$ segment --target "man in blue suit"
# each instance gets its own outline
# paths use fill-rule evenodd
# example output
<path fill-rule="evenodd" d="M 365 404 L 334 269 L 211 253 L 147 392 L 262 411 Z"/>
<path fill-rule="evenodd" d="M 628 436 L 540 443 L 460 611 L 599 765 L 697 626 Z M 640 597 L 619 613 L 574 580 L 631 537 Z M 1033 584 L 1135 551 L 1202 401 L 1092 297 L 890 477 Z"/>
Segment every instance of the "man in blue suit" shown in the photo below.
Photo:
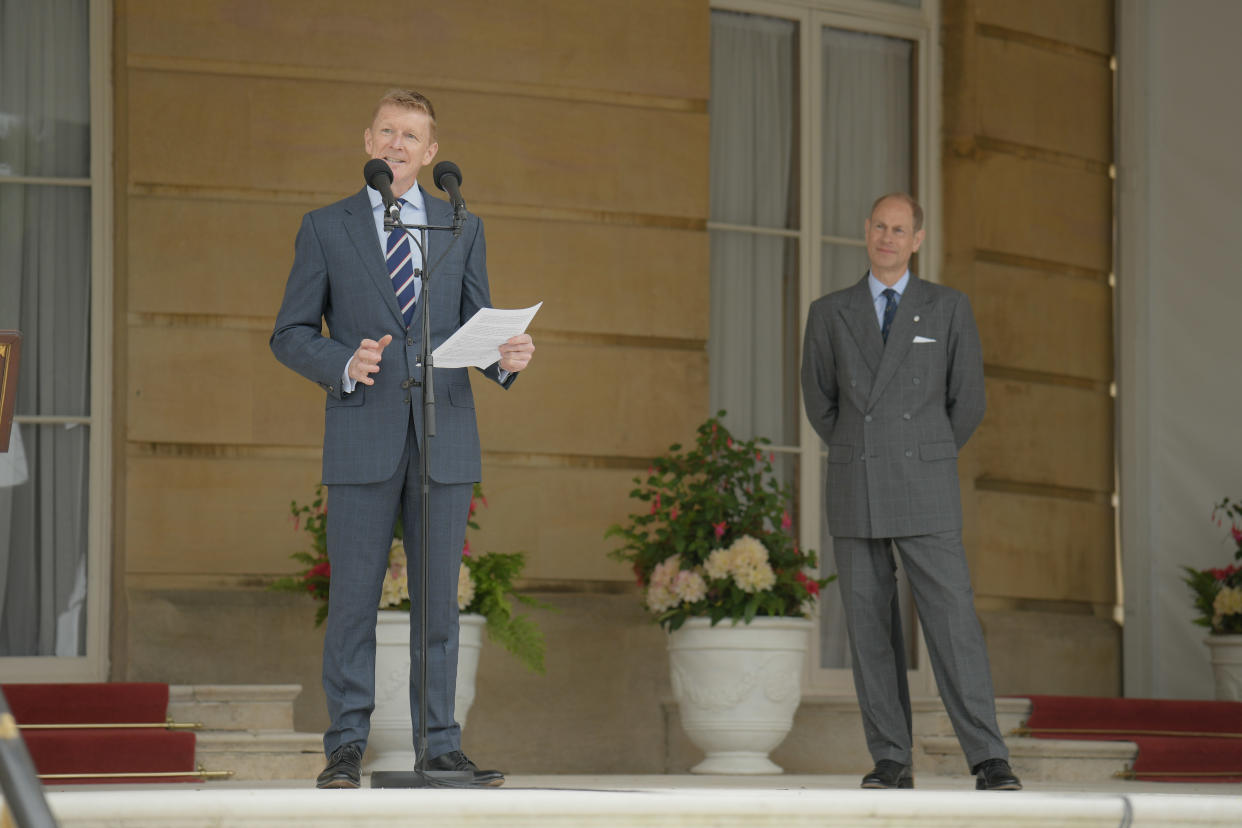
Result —
<path fill-rule="evenodd" d="M 323 680 L 331 723 L 323 738 L 327 765 L 316 781 L 320 788 L 358 788 L 374 698 L 375 623 L 395 520 L 403 519 L 411 595 L 418 592 L 422 503 L 419 437 L 423 431 L 421 346 L 422 260 L 416 245 L 384 230 L 381 194 L 368 186 L 350 197 L 305 215 L 295 243 L 295 258 L 269 345 L 280 362 L 320 385 L 326 394 L 322 478 L 329 491 L 327 534 L 331 581 L 323 660 Z M 458 643 L 457 581 L 473 483 L 481 478 L 480 448 L 472 392 L 466 368 L 437 368 L 436 435 L 428 440 L 430 486 L 428 586 L 428 769 L 470 772 L 476 785 L 501 785 L 505 777 L 498 771 L 479 770 L 460 750 L 460 728 L 453 717 Z M 446 226 L 452 222 L 452 208 L 417 185 L 417 174 L 437 153 L 435 112 L 428 98 L 409 90 L 390 90 L 380 101 L 363 138 L 366 154 L 389 164 L 404 223 Z M 478 217 L 468 216 L 459 239 L 445 232 L 430 232 L 428 260 L 432 265 L 430 323 L 433 350 L 490 301 L 483 229 Z M 484 375 L 508 389 L 535 351 L 529 334 L 506 341 Z M 420 615 L 416 606 L 411 613 L 411 664 L 419 664 Z M 415 733 L 419 726 L 418 686 L 410 681 L 410 701 Z"/>

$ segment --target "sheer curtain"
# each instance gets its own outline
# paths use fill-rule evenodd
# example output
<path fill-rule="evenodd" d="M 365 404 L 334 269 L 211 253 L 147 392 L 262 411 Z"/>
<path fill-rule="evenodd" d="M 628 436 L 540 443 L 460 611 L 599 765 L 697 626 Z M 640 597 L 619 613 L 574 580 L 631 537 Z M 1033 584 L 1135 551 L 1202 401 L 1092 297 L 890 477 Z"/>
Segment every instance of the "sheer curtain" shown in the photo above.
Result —
<path fill-rule="evenodd" d="M 914 50 L 912 41 L 865 33 L 826 28 L 822 29 L 822 122 L 820 147 L 823 175 L 821 203 L 823 235 L 862 240 L 864 223 L 874 198 L 889 191 L 913 191 L 912 148 L 915 119 L 911 94 Z M 844 288 L 861 279 L 869 267 L 865 247 L 825 241 L 821 249 L 820 295 Z M 826 591 L 821 602 L 820 668 L 843 668 L 850 665 L 845 619 L 835 584 Z M 898 579 L 909 667 L 918 665 L 913 609 L 907 581 L 902 573 Z M 821 520 L 820 540 L 821 574 L 834 574 L 836 570 L 826 518 Z"/>
<path fill-rule="evenodd" d="M 23 334 L 21 375 L 17 395 L 17 414 L 78 418 L 90 415 L 90 269 L 91 227 L 89 187 L 5 181 L 14 178 L 89 178 L 89 28 L 87 0 L 0 0 L 0 328 L 18 328 Z M 20 425 L 21 454 L 13 450 L 0 463 L 0 656 L 75 656 L 84 654 L 89 434 L 87 426 L 70 423 Z"/>
<path fill-rule="evenodd" d="M 710 145 L 711 181 L 710 215 L 713 222 L 757 228 L 796 229 L 795 130 L 796 24 L 790 21 L 716 10 L 712 15 L 712 80 Z M 726 426 L 741 437 L 764 436 L 779 444 L 797 445 L 797 413 L 796 333 L 798 329 L 797 256 L 796 239 L 748 231 L 715 229 L 711 231 L 711 297 L 709 350 L 711 411 L 727 410 Z"/>

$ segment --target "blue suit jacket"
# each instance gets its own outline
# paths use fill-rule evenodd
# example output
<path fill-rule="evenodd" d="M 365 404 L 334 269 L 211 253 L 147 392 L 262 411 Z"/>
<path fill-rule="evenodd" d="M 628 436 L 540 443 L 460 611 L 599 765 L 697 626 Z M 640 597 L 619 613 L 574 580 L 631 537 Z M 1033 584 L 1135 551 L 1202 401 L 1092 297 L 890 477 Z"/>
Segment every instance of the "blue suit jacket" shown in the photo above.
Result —
<path fill-rule="evenodd" d="M 423 425 L 420 388 L 410 383 L 423 381 L 423 368 L 418 362 L 422 337 L 421 314 L 426 297 L 431 293 L 431 348 L 437 347 L 482 307 L 490 306 L 483 228 L 479 219 L 471 214 L 458 241 L 447 231 L 430 231 L 428 260 L 434 267 L 428 287 L 421 292 L 409 331 L 404 324 L 379 244 L 370 202 L 365 188 L 353 196 L 306 214 L 296 239 L 295 257 L 269 346 L 281 362 L 321 386 L 326 391 L 322 481 L 327 485 L 373 483 L 389 479 L 395 472 L 412 422 L 421 437 Z M 467 368 L 435 369 L 437 434 L 428 441 L 431 479 L 441 483 L 477 482 L 481 475 L 480 447 L 473 398 Z M 343 394 L 340 385 L 346 364 L 363 339 L 380 340 L 386 333 L 393 336 L 370 386 L 359 383 L 351 394 Z M 452 225 L 451 206 L 422 190 L 429 225 Z M 499 383 L 498 364 L 492 364 L 484 374 Z M 511 374 L 503 385 L 507 387 L 517 376 Z"/>

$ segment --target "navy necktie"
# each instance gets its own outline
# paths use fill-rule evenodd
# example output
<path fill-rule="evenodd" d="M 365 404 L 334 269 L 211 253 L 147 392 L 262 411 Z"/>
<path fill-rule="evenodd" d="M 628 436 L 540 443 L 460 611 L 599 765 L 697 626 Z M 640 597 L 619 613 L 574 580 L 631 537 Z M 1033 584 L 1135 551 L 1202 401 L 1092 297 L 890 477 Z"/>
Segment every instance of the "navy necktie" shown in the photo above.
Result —
<path fill-rule="evenodd" d="M 386 262 L 406 327 L 410 325 L 418 292 L 418 274 L 413 265 L 413 247 L 406 232 L 399 227 L 389 232 L 386 247 Z M 399 204 L 404 206 L 406 200 L 398 199 Z"/>
<path fill-rule="evenodd" d="M 898 294 L 893 288 L 886 288 L 882 293 L 886 301 L 881 328 L 882 338 L 886 344 L 895 313 L 898 303 L 897 298 Z"/>

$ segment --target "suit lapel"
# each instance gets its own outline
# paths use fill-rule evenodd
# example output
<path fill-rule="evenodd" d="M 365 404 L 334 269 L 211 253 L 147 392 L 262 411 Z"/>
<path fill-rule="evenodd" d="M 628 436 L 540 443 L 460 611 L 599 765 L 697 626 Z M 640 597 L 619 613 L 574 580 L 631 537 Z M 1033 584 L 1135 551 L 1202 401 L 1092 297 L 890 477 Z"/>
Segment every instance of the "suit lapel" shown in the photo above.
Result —
<path fill-rule="evenodd" d="M 437 277 L 443 274 L 441 258 L 453 238 L 451 234 L 442 230 L 429 230 L 428 234 L 427 249 L 427 258 L 421 267 L 425 274 L 428 267 L 436 266 L 431 275 L 431 285 L 434 292 Z M 446 202 L 432 196 L 419 185 L 427 217 L 427 224 L 431 226 L 443 227 L 452 225 L 453 217 L 451 206 Z M 420 290 L 419 299 L 415 306 L 415 320 L 419 315 L 427 290 Z M 425 289 L 428 282 L 425 278 L 423 284 Z"/>
<path fill-rule="evenodd" d="M 923 287 L 922 281 L 912 274 L 898 306 L 868 400 L 868 409 L 875 405 L 887 384 L 892 378 L 911 348 L 915 326 L 914 319 L 931 296 Z"/>
<path fill-rule="evenodd" d="M 884 348 L 866 275 L 851 290 L 849 303 L 840 312 L 858 347 L 873 377 L 880 364 Z"/>
<path fill-rule="evenodd" d="M 367 191 L 364 189 L 346 202 L 344 206 L 344 221 L 347 232 L 356 249 L 368 277 L 379 291 L 390 311 L 404 328 L 404 323 L 391 280 L 388 273 L 376 233 L 375 221 Z"/>

